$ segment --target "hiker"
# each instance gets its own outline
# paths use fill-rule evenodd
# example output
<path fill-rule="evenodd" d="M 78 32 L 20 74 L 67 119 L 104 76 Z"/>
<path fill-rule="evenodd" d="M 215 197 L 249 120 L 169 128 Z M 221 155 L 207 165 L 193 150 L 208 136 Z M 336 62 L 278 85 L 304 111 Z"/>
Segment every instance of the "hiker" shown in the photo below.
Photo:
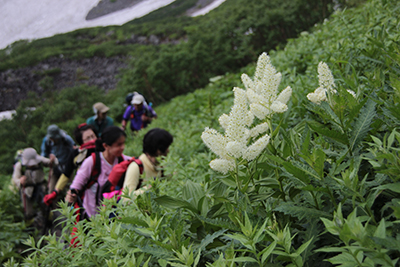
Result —
<path fill-rule="evenodd" d="M 145 179 L 144 182 L 157 177 L 163 177 L 163 172 L 162 168 L 157 160 L 158 157 L 162 156 L 166 156 L 169 152 L 169 146 L 173 143 L 173 138 L 171 134 L 167 131 L 163 129 L 158 128 L 154 128 L 145 134 L 143 141 L 143 154 L 139 155 L 139 160 L 142 162 L 145 175 Z M 143 190 L 137 188 L 140 183 L 140 175 L 139 168 L 138 164 L 130 164 L 126 172 L 123 189 L 128 188 L 130 194 L 135 190 L 135 194 L 139 194 L 143 192 Z"/>
<path fill-rule="evenodd" d="M 86 214 L 80 214 L 80 220 L 86 217 L 89 218 L 98 213 L 97 208 L 100 202 L 100 194 L 104 185 L 106 182 L 113 166 L 124 160 L 130 159 L 131 158 L 122 154 L 125 146 L 126 133 L 119 127 L 116 126 L 106 127 L 101 137 L 96 140 L 96 148 L 99 152 L 94 153 L 89 157 L 84 160 L 75 177 L 66 196 L 65 200 L 70 203 L 74 203 L 82 199 L 83 195 L 83 201 L 82 205 Z"/>
<path fill-rule="evenodd" d="M 139 95 L 141 94 L 135 91 L 133 93 L 129 93 L 126 97 L 125 99 L 126 103 L 126 104 L 123 105 L 126 106 L 127 106 L 132 104 L 132 100 L 134 96 Z M 146 101 L 146 99 L 144 99 L 143 104 L 146 109 L 148 105 L 152 106 L 152 103 L 148 104 Z"/>
<path fill-rule="evenodd" d="M 100 137 L 101 135 L 105 128 L 106 128 L 113 125 L 113 119 L 107 116 L 107 112 L 109 111 L 109 107 L 108 107 L 104 104 L 100 102 L 98 102 L 93 105 L 93 110 L 95 114 L 95 115 L 87 119 L 86 123 L 93 126 L 97 132 Z"/>
<path fill-rule="evenodd" d="M 95 152 L 95 141 L 98 137 L 94 126 L 83 123 L 75 128 L 74 132 L 74 136 L 75 140 L 81 147 L 75 149 L 70 152 L 65 168 L 62 173 L 53 191 L 45 196 L 44 195 L 43 202 L 49 207 L 65 187 L 73 174 L 74 170 L 78 169 L 85 159 L 93 153 Z"/>
<path fill-rule="evenodd" d="M 47 128 L 47 135 L 43 139 L 41 146 L 41 156 L 50 158 L 54 155 L 58 160 L 59 164 L 51 169 L 52 174 L 48 183 L 48 193 L 50 193 L 54 190 L 56 182 L 61 175 L 64 170 L 67 163 L 69 154 L 74 148 L 74 142 L 72 138 L 63 130 L 61 130 L 58 126 L 53 124 Z"/>
<path fill-rule="evenodd" d="M 25 219 L 28 220 L 32 219 L 36 214 L 34 207 L 35 202 L 42 208 L 42 199 L 45 192 L 45 183 L 46 181 L 43 166 L 49 167 L 51 165 L 58 165 L 58 160 L 52 153 L 49 159 L 38 155 L 34 148 L 27 148 L 23 150 L 22 159 L 15 164 L 13 174 L 12 176 L 13 182 L 20 190 L 22 202 L 23 202 Z"/>
<path fill-rule="evenodd" d="M 130 120 L 130 127 L 132 131 L 138 131 L 143 128 L 146 128 L 151 121 L 157 117 L 157 115 L 150 105 L 145 105 L 145 100 L 143 96 L 139 94 L 133 96 L 131 103 L 126 109 L 123 115 L 122 125 L 122 129 L 125 131 L 128 120 Z"/>

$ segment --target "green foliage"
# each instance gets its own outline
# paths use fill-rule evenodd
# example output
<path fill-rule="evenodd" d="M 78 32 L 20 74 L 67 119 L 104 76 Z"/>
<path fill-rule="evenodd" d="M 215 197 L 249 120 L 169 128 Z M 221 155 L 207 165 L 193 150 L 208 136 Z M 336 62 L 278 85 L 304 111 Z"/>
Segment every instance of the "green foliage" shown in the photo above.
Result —
<path fill-rule="evenodd" d="M 20 254 L 25 248 L 21 243 L 28 237 L 28 233 L 24 231 L 25 227 L 23 220 L 23 216 L 21 203 L 19 193 L 11 184 L 8 176 L 0 176 L 2 185 L 0 193 L 0 214 L 1 218 L 0 223 L 0 263 L 3 264 L 9 260 L 22 259 Z"/>
<path fill-rule="evenodd" d="M 38 241 L 31 239 L 25 242 L 32 249 L 24 261 L 25 266 L 49 265 L 90 266 L 220 266 L 397 266 L 400 255 L 399 241 L 400 191 L 398 180 L 400 135 L 398 131 L 399 87 L 400 46 L 398 41 L 399 9 L 396 1 L 370 0 L 361 8 L 338 11 L 311 33 L 304 33 L 297 39 L 289 40 L 284 50 L 271 51 L 271 60 L 282 74 L 282 86 L 290 85 L 294 90 L 286 112 L 272 116 L 270 131 L 271 140 L 267 148 L 253 161 L 239 162 L 236 170 L 224 175 L 212 171 L 207 164 L 214 158 L 201 141 L 200 136 L 205 127 L 212 127 L 222 132 L 217 120 L 221 114 L 228 113 L 233 103 L 231 87 L 240 86 L 240 74 L 230 74 L 212 79 L 205 88 L 173 99 L 168 103 L 155 107 L 159 117 L 149 126 L 167 129 L 175 136 L 170 153 L 162 162 L 166 177 L 152 181 L 152 188 L 138 197 L 124 195 L 125 201 L 107 200 L 90 222 L 77 224 L 79 247 L 68 247 L 58 241 L 56 236 L 46 236 Z M 71 89 L 62 94 L 62 98 L 55 96 L 31 114 L 21 109 L 14 119 L 19 123 L 4 122 L 4 126 L 24 129 L 24 120 L 39 121 L 43 116 L 52 121 L 61 120 L 60 114 L 46 114 L 45 109 L 64 101 L 58 108 L 69 121 L 61 125 L 66 128 L 90 113 L 90 102 L 78 102 L 82 106 L 72 111 L 63 107 L 74 101 L 74 97 L 83 91 L 94 101 L 99 96 L 94 89 L 84 87 Z M 306 95 L 318 87 L 317 63 L 324 60 L 333 72 L 337 91 L 327 103 L 311 104 Z M 125 154 L 136 155 L 141 154 L 141 142 L 147 130 L 128 136 Z M 69 231 L 74 225 L 74 214 L 63 202 L 62 211 L 66 219 L 62 240 L 71 241 Z M 30 130 L 31 141 L 39 140 L 43 134 L 41 126 Z M 116 106 L 124 100 L 116 92 L 107 95 Z M 183 59 L 180 54 L 161 57 L 173 62 Z M 129 82 L 123 80 L 118 92 L 128 92 Z M 22 133 L 14 130 L 16 139 L 22 145 L 25 140 Z M 162 78 L 164 73 L 152 67 L 152 75 Z M 243 71 L 254 74 L 254 65 L 249 65 Z M 139 51 L 155 53 L 154 48 L 149 47 Z M 118 214 L 117 219 L 108 219 L 111 212 Z M 139 74 L 143 69 L 133 67 L 132 72 Z M 146 62 L 138 59 L 136 65 L 145 66 Z M 174 51 L 172 47 L 164 46 L 166 52 Z M 355 97 L 347 92 L 348 88 L 356 93 Z M 147 95 L 158 91 L 143 91 Z M 136 81 L 143 84 L 146 89 L 146 81 Z M 281 6 L 289 9 L 291 4 Z"/>

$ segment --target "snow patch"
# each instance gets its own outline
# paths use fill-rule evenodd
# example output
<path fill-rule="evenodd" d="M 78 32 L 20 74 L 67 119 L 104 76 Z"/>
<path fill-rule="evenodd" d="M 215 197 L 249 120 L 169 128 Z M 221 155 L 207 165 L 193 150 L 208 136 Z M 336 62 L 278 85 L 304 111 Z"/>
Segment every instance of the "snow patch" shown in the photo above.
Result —
<path fill-rule="evenodd" d="M 155 10 L 174 2 L 174 0 L 145 0 L 131 7 L 88 21 L 85 20 L 86 16 L 91 9 L 97 5 L 98 0 L 87 0 L 83 1 L 79 0 L 42 0 L 38 1 L 26 0 L 0 0 L 0 24 L 3 28 L 0 32 L 0 49 L 4 48 L 8 45 L 18 40 L 27 39 L 36 39 L 48 37 L 58 34 L 73 31 L 77 29 L 100 26 L 121 25 L 136 18 L 141 17 Z"/>
<path fill-rule="evenodd" d="M 207 14 L 207 13 L 216 8 L 224 2 L 227 0 L 215 0 L 215 1 L 201 9 L 191 14 L 192 17 L 194 17 Z"/>

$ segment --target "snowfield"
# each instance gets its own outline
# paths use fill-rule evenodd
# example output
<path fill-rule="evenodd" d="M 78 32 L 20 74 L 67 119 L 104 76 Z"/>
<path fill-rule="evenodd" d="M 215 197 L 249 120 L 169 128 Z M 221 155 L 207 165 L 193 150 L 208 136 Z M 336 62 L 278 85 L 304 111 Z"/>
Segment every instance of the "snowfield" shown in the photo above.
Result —
<path fill-rule="evenodd" d="M 172 3 L 175 0 L 144 0 L 136 5 L 86 22 L 85 18 L 89 11 L 98 4 L 99 0 L 40 0 L 36 1 L 28 0 L 0 0 L 0 24 L 2 28 L 0 32 L 0 49 L 4 49 L 10 44 L 18 40 L 27 39 L 38 39 L 52 36 L 56 34 L 69 32 L 78 29 L 98 26 L 121 25 L 136 18 L 141 17 L 155 10 Z M 226 0 L 216 0 L 212 3 L 197 11 L 193 16 L 203 15 L 219 5 Z"/>

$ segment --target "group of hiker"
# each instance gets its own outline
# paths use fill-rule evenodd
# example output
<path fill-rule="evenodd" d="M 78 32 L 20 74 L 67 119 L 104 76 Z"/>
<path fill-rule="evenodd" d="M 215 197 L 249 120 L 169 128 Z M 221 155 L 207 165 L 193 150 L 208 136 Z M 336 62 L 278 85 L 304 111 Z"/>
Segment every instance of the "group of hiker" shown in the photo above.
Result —
<path fill-rule="evenodd" d="M 34 207 L 36 203 L 43 214 L 45 208 L 53 207 L 65 195 L 65 201 L 79 209 L 78 220 L 87 219 L 97 214 L 99 206 L 103 198 L 116 197 L 120 198 L 122 190 L 126 189 L 130 195 L 139 194 L 150 187 L 149 180 L 163 176 L 163 172 L 157 160 L 161 156 L 166 156 L 173 141 L 172 135 L 164 129 L 156 128 L 149 130 L 145 135 L 143 141 L 143 153 L 138 157 L 133 157 L 123 154 L 125 146 L 126 136 L 125 129 L 128 121 L 130 121 L 132 131 L 137 131 L 146 127 L 157 115 L 141 94 L 134 93 L 123 116 L 122 127 L 114 126 L 114 120 L 106 115 L 109 109 L 106 105 L 100 102 L 93 104 L 95 115 L 76 127 L 73 133 L 75 141 L 63 130 L 56 125 L 48 126 L 46 135 L 42 140 L 40 156 L 34 148 L 26 148 L 19 153 L 19 157 L 14 166 L 12 181 L 20 190 L 26 220 L 32 219 L 39 210 Z M 46 179 L 43 166 L 49 167 L 46 191 Z M 66 194 L 64 190 L 68 182 L 72 182 Z"/>

